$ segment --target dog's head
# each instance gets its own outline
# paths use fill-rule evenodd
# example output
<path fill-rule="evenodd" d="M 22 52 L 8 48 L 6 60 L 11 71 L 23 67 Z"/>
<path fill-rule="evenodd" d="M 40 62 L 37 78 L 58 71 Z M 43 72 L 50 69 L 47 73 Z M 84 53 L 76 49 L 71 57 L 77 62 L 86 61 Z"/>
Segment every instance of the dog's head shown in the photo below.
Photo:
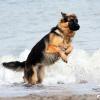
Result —
<path fill-rule="evenodd" d="M 71 31 L 75 31 L 79 30 L 80 26 L 78 23 L 78 20 L 75 14 L 68 14 L 61 12 L 62 17 L 62 21 L 66 24 L 66 28 L 67 26 Z"/>

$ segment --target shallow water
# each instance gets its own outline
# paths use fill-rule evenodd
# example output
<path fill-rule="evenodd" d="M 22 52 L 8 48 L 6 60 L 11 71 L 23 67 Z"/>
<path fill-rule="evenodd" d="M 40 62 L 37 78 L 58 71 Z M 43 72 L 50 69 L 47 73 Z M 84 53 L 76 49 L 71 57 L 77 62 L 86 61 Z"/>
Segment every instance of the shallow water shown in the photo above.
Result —
<path fill-rule="evenodd" d="M 49 97 L 53 98 L 51 97 L 55 97 L 62 96 L 60 97 L 68 96 L 72 97 L 75 96 L 84 96 L 84 95 L 87 97 L 84 98 L 89 98 L 86 96 L 89 96 L 89 94 L 91 98 L 93 95 L 99 99 L 100 97 L 99 98 L 100 90 L 100 86 L 99 86 L 95 84 L 75 84 L 59 85 L 42 85 L 28 86 L 28 87 L 24 85 L 20 84 L 13 84 L 11 85 L 4 85 L 0 86 L 0 90 L 3 90 L 1 91 L 0 92 L 0 97 L 23 97 L 20 99 L 25 98 L 27 97 L 25 96 L 30 96 L 28 97 L 35 96 L 36 98 L 40 97 L 44 97 L 43 98 L 51 96 Z M 80 100 L 82 99 L 77 99 Z M 95 100 L 97 99 L 92 99 Z M 67 98 L 69 97 L 65 97 Z M 51 100 L 53 100 L 52 98 Z M 91 100 L 90 98 L 89 100 Z"/>
<path fill-rule="evenodd" d="M 60 60 L 54 65 L 46 69 L 46 76 L 43 83 L 45 84 L 70 83 L 76 82 L 78 83 L 85 80 L 85 81 L 93 83 L 100 83 L 100 33 L 99 35 L 100 29 L 100 5 L 99 7 L 100 1 L 98 0 L 54 0 L 52 1 L 44 0 L 0 0 L 0 53 L 0 64 L 5 61 L 9 61 L 18 60 L 22 61 L 26 59 L 28 54 L 37 41 L 38 41 L 46 34 L 50 31 L 51 27 L 55 26 L 58 22 L 61 17 L 60 11 L 67 12 L 72 12 L 76 13 L 79 19 L 79 23 L 81 27 L 79 31 L 76 34 L 73 40 L 74 46 L 74 50 L 70 56 L 68 62 L 68 64 L 66 64 Z M 23 73 L 18 73 L 2 68 L 2 65 L 0 65 L 0 84 L 18 82 L 22 82 L 22 79 Z"/>

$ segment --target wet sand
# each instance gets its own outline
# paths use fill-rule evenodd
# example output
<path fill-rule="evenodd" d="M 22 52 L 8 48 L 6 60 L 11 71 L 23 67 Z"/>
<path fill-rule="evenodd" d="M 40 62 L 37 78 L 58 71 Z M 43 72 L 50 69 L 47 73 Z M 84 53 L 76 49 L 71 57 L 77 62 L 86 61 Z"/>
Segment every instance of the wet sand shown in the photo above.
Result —
<path fill-rule="evenodd" d="M 100 100 L 100 99 L 97 99 L 97 96 L 95 95 L 73 95 L 69 96 L 63 95 L 59 95 L 45 96 L 40 96 L 32 94 L 32 95 L 21 97 L 16 97 L 4 98 L 0 98 L 0 100 L 96 100 Z"/>
<path fill-rule="evenodd" d="M 23 91 L 23 94 L 20 92 L 21 91 L 17 89 L 13 89 L 15 90 L 11 92 L 11 90 L 10 92 L 8 88 L 9 93 L 7 94 L 1 95 L 0 93 L 0 100 L 100 100 L 100 95 L 99 97 L 100 92 L 100 88 L 97 87 L 97 88 L 92 85 L 82 84 L 73 84 L 71 85 L 65 85 L 49 86 L 36 86 L 28 87 L 24 88 L 27 90 L 27 93 L 24 93 L 25 92 L 23 89 L 22 93 Z M 11 87 L 11 88 L 15 88 L 13 87 L 15 86 Z M 18 94 L 19 92 L 21 93 L 19 94 Z M 13 94 L 16 93 L 16 95 Z M 15 92 L 16 91 L 18 92 Z"/>

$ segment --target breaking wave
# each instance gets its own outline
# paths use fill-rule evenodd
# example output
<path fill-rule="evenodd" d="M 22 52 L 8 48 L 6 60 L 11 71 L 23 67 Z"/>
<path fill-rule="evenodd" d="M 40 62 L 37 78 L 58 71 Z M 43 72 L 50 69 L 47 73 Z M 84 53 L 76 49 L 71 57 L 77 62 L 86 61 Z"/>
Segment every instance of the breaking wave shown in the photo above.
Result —
<path fill-rule="evenodd" d="M 89 82 L 96 83 L 100 83 L 100 50 L 95 51 L 93 54 L 90 54 L 84 50 L 80 49 L 74 49 L 72 53 L 71 52 L 69 59 L 68 57 L 68 62 L 67 64 L 65 63 L 61 60 L 60 60 L 53 65 L 51 66 L 47 66 L 46 69 L 46 74 L 44 79 L 43 84 L 61 84 L 72 83 Z M 17 60 L 22 61 L 26 59 L 28 54 L 29 54 L 30 50 L 26 50 L 28 49 L 24 50 L 18 57 L 16 57 L 12 55 L 8 55 L 0 57 L 0 84 L 14 83 L 15 82 L 19 83 L 23 81 L 22 77 L 23 75 L 23 73 L 21 72 L 15 72 L 2 67 L 1 63 L 7 61 L 5 62 L 13 61 Z"/>

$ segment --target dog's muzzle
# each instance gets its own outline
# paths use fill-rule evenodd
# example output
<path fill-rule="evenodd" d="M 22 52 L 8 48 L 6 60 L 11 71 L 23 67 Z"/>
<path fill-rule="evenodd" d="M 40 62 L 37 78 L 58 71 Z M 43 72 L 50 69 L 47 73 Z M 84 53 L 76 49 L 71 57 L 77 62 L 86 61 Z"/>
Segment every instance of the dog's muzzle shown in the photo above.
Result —
<path fill-rule="evenodd" d="M 74 21 L 70 21 L 72 22 L 69 22 L 69 26 L 70 30 L 75 31 L 79 30 L 80 27 L 78 23 L 75 23 Z"/>

